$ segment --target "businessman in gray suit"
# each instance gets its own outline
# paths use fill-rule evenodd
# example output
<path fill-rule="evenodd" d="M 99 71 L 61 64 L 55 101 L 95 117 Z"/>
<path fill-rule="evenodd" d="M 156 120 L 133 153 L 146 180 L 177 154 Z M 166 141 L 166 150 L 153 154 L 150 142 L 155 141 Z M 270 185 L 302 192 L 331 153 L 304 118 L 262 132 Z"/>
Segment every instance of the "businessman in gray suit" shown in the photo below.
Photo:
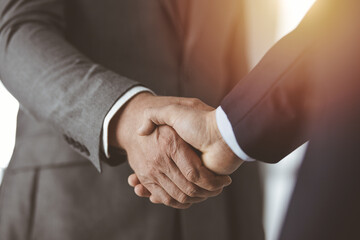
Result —
<path fill-rule="evenodd" d="M 164 105 L 163 98 L 154 95 L 197 97 L 214 107 L 246 72 L 243 10 L 242 1 L 211 2 L 207 1 L 117 0 L 0 0 L 0 73 L 2 82 L 20 103 L 16 144 L 13 156 L 4 178 L 0 193 L 0 239 L 237 239 L 263 239 L 261 197 L 257 167 L 251 163 L 232 176 L 232 184 L 219 196 L 185 210 L 179 210 L 219 194 L 230 181 L 229 176 L 218 176 L 204 167 L 196 152 L 169 127 L 160 127 L 151 136 L 140 136 L 136 133 L 146 109 Z M 127 177 L 135 171 L 142 185 L 135 189 L 137 195 L 150 190 L 150 200 L 155 203 L 163 203 L 176 209 L 155 205 L 144 199 L 137 198 L 127 183 Z"/>

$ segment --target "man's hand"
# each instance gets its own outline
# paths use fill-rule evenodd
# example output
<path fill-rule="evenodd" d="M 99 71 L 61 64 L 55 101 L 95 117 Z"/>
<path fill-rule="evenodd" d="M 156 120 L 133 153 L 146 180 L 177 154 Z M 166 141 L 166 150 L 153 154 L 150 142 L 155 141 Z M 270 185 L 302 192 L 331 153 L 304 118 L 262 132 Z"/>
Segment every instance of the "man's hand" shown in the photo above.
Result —
<path fill-rule="evenodd" d="M 174 130 L 167 126 L 160 127 L 145 136 L 138 135 L 137 131 L 144 121 L 144 112 L 151 107 L 161 107 L 165 106 L 172 101 L 176 102 L 177 100 L 172 98 L 156 97 L 149 93 L 142 93 L 135 96 L 112 120 L 109 127 L 109 141 L 112 146 L 125 149 L 127 153 L 129 163 L 137 176 L 136 181 L 140 185 L 135 188 L 136 194 L 140 196 L 149 197 L 152 202 L 157 203 L 162 203 L 169 206 L 177 208 L 187 208 L 193 203 L 202 201 L 209 197 L 217 195 L 221 193 L 223 187 L 230 184 L 231 180 L 229 176 L 217 176 L 204 167 L 200 159 L 193 149 L 178 136 Z M 128 182 L 132 182 L 130 178 Z"/>
<path fill-rule="evenodd" d="M 206 167 L 216 173 L 224 175 L 228 175 L 235 171 L 242 163 L 243 161 L 236 156 L 224 141 L 218 129 L 216 121 L 215 110 L 197 99 L 175 98 L 167 98 L 169 103 L 168 105 L 159 107 L 154 107 L 145 111 L 144 114 L 148 121 L 144 123 L 138 133 L 143 136 L 149 134 L 155 129 L 156 125 L 168 125 L 175 129 L 179 136 L 195 148 L 202 152 L 202 161 Z"/>

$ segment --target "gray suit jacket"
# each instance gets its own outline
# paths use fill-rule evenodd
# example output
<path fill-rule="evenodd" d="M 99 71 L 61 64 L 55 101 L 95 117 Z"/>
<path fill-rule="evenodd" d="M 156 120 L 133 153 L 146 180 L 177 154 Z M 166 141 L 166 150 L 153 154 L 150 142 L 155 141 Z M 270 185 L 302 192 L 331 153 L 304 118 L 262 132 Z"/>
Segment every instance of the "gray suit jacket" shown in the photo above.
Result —
<path fill-rule="evenodd" d="M 153 205 L 144 199 L 137 198 L 127 184 L 126 178 L 131 172 L 124 155 L 114 153 L 111 159 L 106 159 L 101 148 L 102 123 L 106 114 L 119 97 L 132 87 L 138 85 L 146 85 L 160 95 L 197 97 L 215 106 L 227 92 L 246 72 L 244 48 L 242 2 L 234 0 L 223 2 L 208 1 L 116 0 L 0 0 L 0 71 L 2 82 L 20 103 L 16 146 L 9 168 L 6 172 L 0 194 L 0 239 L 238 239 L 263 239 L 260 187 L 256 165 L 245 166 L 233 176 L 234 183 L 222 195 L 184 211 Z M 103 172 L 98 173 L 92 165 Z"/>

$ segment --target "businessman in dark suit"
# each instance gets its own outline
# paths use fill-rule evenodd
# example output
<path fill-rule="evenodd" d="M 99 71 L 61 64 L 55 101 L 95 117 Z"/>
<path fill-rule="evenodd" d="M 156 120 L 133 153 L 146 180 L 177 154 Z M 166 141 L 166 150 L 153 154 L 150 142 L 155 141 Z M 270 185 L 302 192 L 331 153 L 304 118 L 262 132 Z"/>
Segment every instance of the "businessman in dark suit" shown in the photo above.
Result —
<path fill-rule="evenodd" d="M 0 193 L 0 239 L 179 239 L 263 239 L 261 196 L 257 167 L 250 165 L 234 176 L 232 185 L 218 197 L 184 211 L 151 204 L 145 199 L 138 199 L 127 184 L 127 177 L 134 171 L 152 195 L 151 202 L 163 203 L 176 208 L 186 208 L 209 197 L 218 195 L 229 182 L 229 177 L 216 175 L 204 167 L 196 153 L 169 127 L 161 127 L 152 136 L 140 137 L 135 133 L 146 109 L 168 103 L 153 94 L 192 97 L 197 97 L 214 107 L 246 71 L 243 10 L 242 1 L 210 2 L 202 1 L 122 0 L 0 0 L 0 72 L 2 82 L 20 103 L 16 144 L 13 156 L 4 178 Z"/>
<path fill-rule="evenodd" d="M 356 1 L 319 0 L 296 29 L 273 47 L 251 73 L 246 76 L 225 98 L 216 110 L 195 99 L 178 99 L 177 103 L 145 111 L 148 119 L 140 130 L 140 134 L 146 135 L 152 131 L 156 125 L 168 125 L 173 127 L 183 139 L 202 152 L 204 164 L 213 171 L 222 174 L 229 174 L 236 170 L 244 161 L 255 160 L 272 163 L 280 160 L 301 144 L 310 139 L 309 147 L 301 169 L 280 238 L 285 240 L 316 239 L 359 239 L 360 189 L 360 165 L 359 160 L 360 126 L 360 52 L 359 48 L 360 34 L 360 2 Z M 136 187 L 136 176 L 132 174 L 130 184 Z"/>

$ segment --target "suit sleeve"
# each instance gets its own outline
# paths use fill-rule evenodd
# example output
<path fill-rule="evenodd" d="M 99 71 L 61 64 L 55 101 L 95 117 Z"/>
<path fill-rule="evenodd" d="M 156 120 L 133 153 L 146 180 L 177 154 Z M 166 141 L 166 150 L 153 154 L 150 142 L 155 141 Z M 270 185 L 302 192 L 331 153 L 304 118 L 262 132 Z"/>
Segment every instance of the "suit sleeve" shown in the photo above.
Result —
<path fill-rule="evenodd" d="M 100 161 L 106 159 L 101 149 L 101 132 L 104 119 L 109 110 L 119 97 L 129 89 L 139 84 L 106 69 L 90 60 L 67 42 L 63 32 L 64 25 L 63 0 L 2 0 L 0 4 L 0 77 L 5 86 L 17 99 L 20 103 L 22 108 L 38 120 L 51 125 L 57 130 L 72 147 L 79 145 L 75 150 L 90 160 L 99 171 L 100 169 Z"/>
<path fill-rule="evenodd" d="M 324 50 L 330 36 L 339 29 L 344 27 L 341 20 L 349 13 L 350 9 L 358 9 L 359 4 L 354 1 L 319 0 L 313 7 L 295 30 L 281 40 L 269 51 L 255 68 L 241 81 L 235 87 L 222 101 L 221 106 L 230 121 L 239 146 L 252 158 L 262 161 L 272 163 L 279 161 L 303 143 L 308 140 L 308 125 L 314 102 L 313 86 L 316 82 L 314 71 L 314 58 L 320 45 Z"/>

